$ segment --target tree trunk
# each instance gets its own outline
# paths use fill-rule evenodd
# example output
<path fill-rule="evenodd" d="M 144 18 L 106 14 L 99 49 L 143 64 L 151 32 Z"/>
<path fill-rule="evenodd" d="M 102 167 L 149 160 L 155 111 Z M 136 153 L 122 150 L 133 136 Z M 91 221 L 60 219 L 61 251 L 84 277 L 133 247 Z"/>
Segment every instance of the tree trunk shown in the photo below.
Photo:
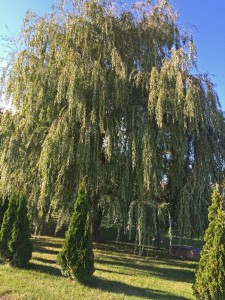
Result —
<path fill-rule="evenodd" d="M 100 236 L 100 227 L 103 215 L 102 211 L 100 209 L 92 219 L 91 222 L 92 238 L 93 242 L 98 243 L 102 242 L 101 241 Z"/>

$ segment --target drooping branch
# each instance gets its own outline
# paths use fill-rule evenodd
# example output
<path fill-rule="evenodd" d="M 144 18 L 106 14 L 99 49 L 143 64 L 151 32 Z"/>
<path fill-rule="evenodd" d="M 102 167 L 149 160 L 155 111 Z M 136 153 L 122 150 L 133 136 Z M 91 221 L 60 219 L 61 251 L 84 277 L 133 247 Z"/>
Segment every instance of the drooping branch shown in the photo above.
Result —
<path fill-rule="evenodd" d="M 93 204 L 92 212 L 110 214 L 110 218 L 126 229 L 127 223 L 136 225 L 140 245 L 145 240 L 147 231 L 155 231 L 157 209 L 166 203 L 174 228 L 183 234 L 201 234 L 206 224 L 207 209 L 210 199 L 211 183 L 221 180 L 224 166 L 224 119 L 219 107 L 218 97 L 209 78 L 202 76 L 193 76 L 193 70 L 196 65 L 196 54 L 192 38 L 180 33 L 176 21 L 176 14 L 168 1 L 159 1 L 154 5 L 149 4 L 135 5 L 128 9 L 119 6 L 115 10 L 111 1 L 91 1 L 75 1 L 73 9 L 68 12 L 61 8 L 43 18 L 28 14 L 21 36 L 23 48 L 9 64 L 7 75 L 2 77 L 2 88 L 5 92 L 6 101 L 11 102 L 15 113 L 1 115 L 1 135 L 0 186 L 2 194 L 7 194 L 17 188 L 25 192 L 29 198 L 30 213 L 37 223 L 43 218 L 49 218 L 55 212 L 59 217 L 58 226 L 66 221 L 71 214 L 79 182 L 84 176 L 88 175 Z M 137 203 L 132 214 L 128 214 L 133 202 Z"/>

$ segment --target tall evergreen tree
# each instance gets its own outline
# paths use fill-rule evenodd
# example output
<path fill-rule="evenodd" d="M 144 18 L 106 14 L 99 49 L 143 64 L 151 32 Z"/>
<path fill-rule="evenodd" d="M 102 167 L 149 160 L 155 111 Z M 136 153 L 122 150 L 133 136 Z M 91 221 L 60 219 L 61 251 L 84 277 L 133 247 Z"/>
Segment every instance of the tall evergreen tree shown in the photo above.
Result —
<path fill-rule="evenodd" d="M 225 299 L 225 213 L 222 209 L 222 202 L 223 200 L 218 188 L 215 188 L 212 197 L 212 204 L 209 210 L 209 225 L 206 231 L 204 238 L 205 243 L 202 251 L 200 261 L 196 273 L 195 282 L 193 288 L 195 296 L 199 299 L 205 299 L 218 300 Z"/>
<path fill-rule="evenodd" d="M 90 224 L 89 201 L 87 192 L 84 181 L 79 188 L 78 195 L 74 207 L 74 212 L 71 218 L 68 230 L 66 233 L 65 241 L 62 250 L 58 256 L 58 262 L 61 267 L 63 275 L 80 280 L 84 280 L 93 274 L 94 270 L 94 257 L 93 253 L 91 233 L 90 228 Z"/>
<path fill-rule="evenodd" d="M 9 262 L 11 265 L 19 267 L 26 265 L 29 260 L 31 259 L 33 247 L 30 238 L 30 233 L 29 222 L 27 214 L 27 203 L 26 198 L 17 194 L 13 194 L 10 198 L 8 208 L 4 215 L 4 216 L 0 232 L 0 255 L 4 260 Z"/>
<path fill-rule="evenodd" d="M 183 235 L 200 235 L 207 225 L 207 210 L 210 200 L 212 182 L 221 180 L 224 164 L 224 121 L 217 95 L 208 76 L 193 75 L 196 68 L 196 50 L 191 36 L 181 33 L 177 24 L 177 16 L 169 1 L 161 0 L 155 2 L 137 3 L 128 9 L 107 0 L 76 0 L 68 9 L 61 6 L 52 13 L 41 18 L 31 13 L 26 14 L 24 29 L 21 35 L 21 50 L 15 54 L 2 74 L 1 87 L 5 100 L 13 104 L 14 114 L 2 114 L 0 126 L 1 157 L 0 162 L 0 190 L 5 194 L 17 187 L 24 191 L 29 197 L 30 212 L 36 223 L 43 218 L 49 218 L 53 212 L 57 212 L 59 226 L 71 216 L 77 188 L 81 179 L 87 175 L 89 179 L 93 227 L 96 234 L 102 215 L 107 213 L 118 224 L 120 228 L 135 225 L 138 240 L 142 245 L 146 233 L 154 234 L 157 226 L 157 209 L 165 204 L 170 209 L 171 223 Z"/>

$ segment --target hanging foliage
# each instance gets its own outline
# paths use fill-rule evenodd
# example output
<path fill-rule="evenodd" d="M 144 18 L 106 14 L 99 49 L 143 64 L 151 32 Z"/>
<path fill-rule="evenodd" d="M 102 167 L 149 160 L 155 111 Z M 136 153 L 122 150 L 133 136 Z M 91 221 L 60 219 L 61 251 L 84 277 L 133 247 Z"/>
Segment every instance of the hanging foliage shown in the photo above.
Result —
<path fill-rule="evenodd" d="M 177 16 L 169 2 L 160 0 L 153 4 L 149 2 L 135 4 L 128 8 L 110 1 L 74 1 L 68 8 L 61 5 L 50 14 L 42 17 L 29 12 L 25 19 L 24 29 L 21 33 L 21 49 L 2 75 L 2 89 L 6 101 L 10 102 L 13 108 L 13 115 L 1 115 L 1 156 L 0 165 L 1 173 L 0 182 L 1 192 L 6 195 L 15 187 L 25 192 L 29 197 L 30 214 L 38 225 L 39 219 L 51 217 L 53 212 L 57 212 L 59 226 L 71 216 L 78 185 L 81 179 L 88 174 L 93 218 L 100 212 L 109 214 L 123 229 L 129 224 L 136 225 L 140 244 L 144 241 L 146 234 L 154 234 L 157 229 L 156 219 L 158 208 L 164 205 L 170 210 L 172 226 L 182 234 L 201 235 L 207 223 L 207 208 L 210 201 L 211 185 L 215 180 L 221 181 L 224 163 L 224 139 L 223 135 L 224 121 L 213 85 L 207 76 L 194 75 L 196 64 L 196 53 L 192 37 L 181 33 L 176 22 Z"/>

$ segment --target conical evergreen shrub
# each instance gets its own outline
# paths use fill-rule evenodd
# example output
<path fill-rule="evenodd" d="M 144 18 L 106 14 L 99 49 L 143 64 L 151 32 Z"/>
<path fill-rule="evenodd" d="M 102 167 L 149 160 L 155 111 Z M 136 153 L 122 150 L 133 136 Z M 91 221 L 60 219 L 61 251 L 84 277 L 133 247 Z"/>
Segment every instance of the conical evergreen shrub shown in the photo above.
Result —
<path fill-rule="evenodd" d="M 195 282 L 193 286 L 194 295 L 199 299 L 221 300 L 225 298 L 225 215 L 222 209 L 222 197 L 219 191 L 217 186 L 212 195 L 212 204 L 209 210 L 209 225 L 204 237 L 205 243 L 202 251 L 200 260 L 195 276 Z"/>
<path fill-rule="evenodd" d="M 32 243 L 30 239 L 30 233 L 29 222 L 27 214 L 27 202 L 25 197 L 17 194 L 13 194 L 10 198 L 7 211 L 5 212 L 0 232 L 0 255 L 4 260 L 9 262 L 13 266 L 20 267 L 25 266 L 32 256 L 32 252 L 33 248 Z"/>
<path fill-rule="evenodd" d="M 3 220 L 1 225 L 0 234 L 0 255 L 4 260 L 8 260 L 12 259 L 12 255 L 8 247 L 8 244 L 11 238 L 12 228 L 13 228 L 13 224 L 16 218 L 16 214 L 17 206 L 15 195 L 14 194 L 10 197 L 9 201 L 8 208 L 5 213 L 3 217 Z"/>
<path fill-rule="evenodd" d="M 78 195 L 74 207 L 74 212 L 71 218 L 70 222 L 62 250 L 58 255 L 58 263 L 61 267 L 62 274 L 71 278 L 75 278 L 81 281 L 85 280 L 93 274 L 94 270 L 94 257 L 92 244 L 92 240 L 90 228 L 90 218 L 88 196 L 86 188 L 84 181 L 83 181 L 79 188 Z"/>

